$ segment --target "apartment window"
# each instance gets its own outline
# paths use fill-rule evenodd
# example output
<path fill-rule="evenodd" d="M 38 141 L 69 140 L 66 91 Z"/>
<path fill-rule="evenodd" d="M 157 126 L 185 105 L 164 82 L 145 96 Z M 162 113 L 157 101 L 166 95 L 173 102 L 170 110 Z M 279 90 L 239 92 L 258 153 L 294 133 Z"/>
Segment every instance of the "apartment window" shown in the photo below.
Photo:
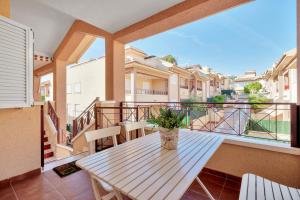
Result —
<path fill-rule="evenodd" d="M 67 87 L 67 94 L 71 94 L 72 93 L 72 89 L 71 85 L 68 84 Z"/>
<path fill-rule="evenodd" d="M 74 93 L 81 93 L 81 84 L 80 83 L 76 83 L 74 86 Z"/>

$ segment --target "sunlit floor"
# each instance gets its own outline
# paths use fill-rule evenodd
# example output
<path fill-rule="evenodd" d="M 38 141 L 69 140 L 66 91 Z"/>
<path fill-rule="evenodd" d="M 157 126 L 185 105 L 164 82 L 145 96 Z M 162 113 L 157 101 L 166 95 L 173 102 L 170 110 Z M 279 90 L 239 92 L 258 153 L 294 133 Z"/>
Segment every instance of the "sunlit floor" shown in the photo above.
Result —
<path fill-rule="evenodd" d="M 61 179 L 52 169 L 37 176 L 22 181 L 12 182 L 8 185 L 6 187 L 0 188 L 0 200 L 26 199 L 31 200 L 38 200 L 43 199 L 48 200 L 94 200 L 93 194 L 88 174 L 82 170 Z M 238 199 L 241 179 L 237 178 L 214 173 L 214 174 L 209 170 L 203 170 L 199 176 L 200 178 L 210 191 L 215 198 L 215 199 L 226 200 L 234 200 Z M 195 181 L 185 194 L 182 199 L 187 200 L 209 200 L 205 193 Z"/>

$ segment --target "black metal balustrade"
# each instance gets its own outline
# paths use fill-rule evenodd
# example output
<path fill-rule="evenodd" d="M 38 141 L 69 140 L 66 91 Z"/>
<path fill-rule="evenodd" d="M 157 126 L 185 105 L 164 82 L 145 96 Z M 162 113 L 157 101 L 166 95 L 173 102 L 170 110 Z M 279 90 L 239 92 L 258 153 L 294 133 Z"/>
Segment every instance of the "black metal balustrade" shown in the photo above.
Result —
<path fill-rule="evenodd" d="M 285 142 L 294 142 L 293 139 L 297 125 L 297 107 L 295 104 L 287 103 L 250 103 L 238 102 L 218 103 L 196 102 L 192 103 L 178 102 L 122 102 L 119 113 L 122 114 L 121 121 L 134 121 L 147 120 L 152 115 L 158 115 L 160 108 L 171 108 L 179 112 L 184 112 L 186 116 L 185 120 L 186 128 L 193 130 L 221 133 L 247 137 L 260 138 Z M 135 112 L 127 112 L 130 109 Z"/>

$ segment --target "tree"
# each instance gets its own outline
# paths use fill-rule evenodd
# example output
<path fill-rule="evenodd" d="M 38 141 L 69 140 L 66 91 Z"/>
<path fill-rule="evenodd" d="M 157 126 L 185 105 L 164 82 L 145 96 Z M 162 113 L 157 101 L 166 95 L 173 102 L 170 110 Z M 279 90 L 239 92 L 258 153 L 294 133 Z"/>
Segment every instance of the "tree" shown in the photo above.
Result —
<path fill-rule="evenodd" d="M 258 82 L 255 82 L 247 84 L 244 88 L 244 93 L 248 94 L 252 93 L 250 94 L 254 94 L 257 93 L 261 88 L 262 90 L 262 84 Z"/>
<path fill-rule="evenodd" d="M 162 58 L 162 59 L 175 65 L 177 65 L 177 61 L 175 57 L 171 55 L 167 55 Z"/>

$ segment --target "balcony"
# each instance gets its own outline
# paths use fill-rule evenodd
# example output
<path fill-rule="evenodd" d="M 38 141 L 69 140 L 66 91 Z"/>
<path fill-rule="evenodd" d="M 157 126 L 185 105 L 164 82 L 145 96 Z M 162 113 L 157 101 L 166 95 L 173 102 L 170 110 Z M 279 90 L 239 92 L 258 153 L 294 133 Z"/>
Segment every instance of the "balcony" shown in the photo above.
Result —
<path fill-rule="evenodd" d="M 136 92 L 136 94 L 140 94 L 153 95 L 168 95 L 168 91 L 157 90 L 149 89 L 137 89 Z"/>

